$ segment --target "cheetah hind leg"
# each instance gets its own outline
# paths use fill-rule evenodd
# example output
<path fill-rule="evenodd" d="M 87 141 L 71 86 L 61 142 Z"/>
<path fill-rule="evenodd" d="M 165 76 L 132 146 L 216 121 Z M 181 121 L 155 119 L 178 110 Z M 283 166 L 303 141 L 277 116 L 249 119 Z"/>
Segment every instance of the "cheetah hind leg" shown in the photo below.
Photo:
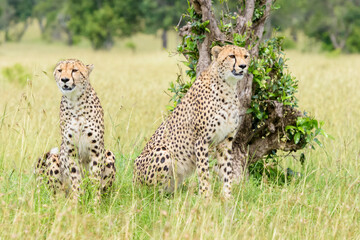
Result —
<path fill-rule="evenodd" d="M 153 167 L 156 176 L 153 183 L 159 186 L 158 189 L 158 193 L 161 195 L 171 195 L 178 191 L 180 189 L 183 182 L 185 178 L 185 173 L 181 171 L 181 168 L 177 166 L 177 162 L 172 160 L 171 161 L 171 156 L 167 152 L 163 152 L 163 157 L 160 156 L 160 164 L 159 162 L 157 166 L 155 164 Z M 162 161 L 163 159 L 166 159 L 163 164 Z"/>
<path fill-rule="evenodd" d="M 47 180 L 47 184 L 50 190 L 52 190 L 54 194 L 64 189 L 63 180 L 61 176 L 59 156 L 58 152 L 58 148 L 53 148 L 53 149 L 45 154 L 42 158 L 40 157 L 37 162 L 35 167 L 35 171 L 36 179 L 38 186 L 44 181 Z"/>
<path fill-rule="evenodd" d="M 104 158 L 104 165 L 102 169 L 101 176 L 101 188 L 103 193 L 109 190 L 111 186 L 112 186 L 115 180 L 116 171 L 115 162 L 115 158 L 114 154 L 110 151 L 108 149 L 105 153 Z"/>
<path fill-rule="evenodd" d="M 167 151 L 165 146 L 161 146 L 156 148 L 158 149 L 150 156 L 146 157 L 151 158 L 144 161 L 148 163 L 146 170 L 146 174 L 142 176 L 143 178 L 143 182 L 150 186 L 154 186 L 160 195 L 172 195 L 180 187 L 182 182 L 184 178 L 183 174 L 180 173 L 179 169 L 176 164 L 176 161 L 172 161 L 171 154 Z"/>
<path fill-rule="evenodd" d="M 36 179 L 37 187 L 39 187 L 42 182 L 43 180 L 44 182 L 44 178 L 46 170 L 46 162 L 49 156 L 50 156 L 50 152 L 48 152 L 43 155 L 43 156 L 38 158 L 34 167 L 34 174 Z"/>

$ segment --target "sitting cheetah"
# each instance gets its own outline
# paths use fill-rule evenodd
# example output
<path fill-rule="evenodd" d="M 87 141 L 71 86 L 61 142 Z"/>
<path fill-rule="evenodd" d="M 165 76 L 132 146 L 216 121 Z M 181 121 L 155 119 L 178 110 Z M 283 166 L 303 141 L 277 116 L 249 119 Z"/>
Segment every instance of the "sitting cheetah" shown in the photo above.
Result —
<path fill-rule="evenodd" d="M 60 171 L 59 151 L 58 148 L 53 148 L 42 157 L 39 157 L 36 163 L 34 172 L 36 176 L 36 182 L 41 183 L 45 177 L 50 188 L 53 192 L 55 194 L 60 191 L 64 191 L 68 196 L 69 192 L 68 186 L 70 182 L 68 177 L 65 176 L 63 172 Z M 106 156 L 105 160 L 104 165 L 101 170 L 101 188 L 103 192 L 107 191 L 112 185 L 115 180 L 115 173 L 116 171 L 114 163 L 115 163 L 115 158 L 114 154 L 110 151 L 106 151 L 105 156 Z"/>
<path fill-rule="evenodd" d="M 215 146 L 217 150 L 217 158 L 220 175 L 224 183 L 223 192 L 225 198 L 229 198 L 231 194 L 232 172 L 232 143 L 240 122 L 239 109 L 239 103 L 236 86 L 238 81 L 246 74 L 250 60 L 249 55 L 246 49 L 230 45 L 222 47 L 212 47 L 212 54 L 214 59 L 209 67 L 197 79 L 168 118 L 159 127 L 149 141 L 140 155 L 135 161 L 134 172 L 134 181 L 151 185 L 156 184 L 163 185 L 166 190 L 171 192 L 189 175 L 196 169 L 199 182 L 199 191 L 206 196 L 210 196 L 209 171 L 209 163 L 208 154 L 210 146 Z"/>
<path fill-rule="evenodd" d="M 46 167 L 44 171 L 50 175 L 52 183 L 49 185 L 58 184 L 64 184 L 65 188 L 71 186 L 71 190 L 75 199 L 77 199 L 80 188 L 80 182 L 85 170 L 89 171 L 90 177 L 99 188 L 96 199 L 99 200 L 101 190 L 100 186 L 105 187 L 107 181 L 113 182 L 116 171 L 114 164 L 115 159 L 109 150 L 105 155 L 104 142 L 104 128 L 103 111 L 99 99 L 96 94 L 89 81 L 89 75 L 93 69 L 93 65 L 84 65 L 80 60 L 70 59 L 59 62 L 56 66 L 54 72 L 54 76 L 57 84 L 60 90 L 63 94 L 60 107 L 60 124 L 62 139 L 60 154 L 51 153 L 43 159 L 39 167 L 45 165 Z M 75 159 L 78 158 L 78 165 Z"/>

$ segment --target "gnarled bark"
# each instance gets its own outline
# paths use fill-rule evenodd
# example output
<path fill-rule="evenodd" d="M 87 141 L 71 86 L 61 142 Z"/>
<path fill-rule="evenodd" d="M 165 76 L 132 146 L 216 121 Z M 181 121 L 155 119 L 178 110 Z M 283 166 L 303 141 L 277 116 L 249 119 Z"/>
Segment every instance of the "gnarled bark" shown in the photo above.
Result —
<path fill-rule="evenodd" d="M 212 6 L 211 1 L 207 0 L 190 0 L 191 4 L 193 5 L 195 10 L 198 14 L 202 16 L 202 22 L 209 21 L 208 27 L 210 31 L 205 33 L 205 38 L 202 42 L 198 42 L 199 56 L 196 72 L 198 77 L 202 71 L 206 69 L 210 65 L 211 61 L 210 48 L 212 41 L 216 40 L 218 41 L 222 41 L 226 40 L 225 36 L 220 30 L 217 23 L 215 16 L 212 10 Z"/>

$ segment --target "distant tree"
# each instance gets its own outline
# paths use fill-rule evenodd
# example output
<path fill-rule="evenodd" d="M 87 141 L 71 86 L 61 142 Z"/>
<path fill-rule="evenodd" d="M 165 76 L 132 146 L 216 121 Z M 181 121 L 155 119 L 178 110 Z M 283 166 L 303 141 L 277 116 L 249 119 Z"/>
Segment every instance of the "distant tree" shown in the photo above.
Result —
<path fill-rule="evenodd" d="M 294 40 L 296 40 L 296 31 L 304 31 L 305 34 L 322 42 L 323 48 L 326 50 L 331 50 L 338 49 L 342 51 L 355 52 L 360 52 L 360 0 L 324 0 L 320 1 L 302 0 L 295 1 L 279 0 L 277 2 L 281 7 L 277 14 L 272 15 L 272 25 L 276 27 L 280 27 L 281 30 L 290 29 Z"/>
<path fill-rule="evenodd" d="M 65 1 L 61 1 L 57 2 L 52 0 L 35 0 L 35 5 L 33 11 L 33 17 L 37 20 L 42 34 L 44 35 L 46 31 L 49 27 L 56 19 L 59 11 L 63 8 Z"/>
<path fill-rule="evenodd" d="M 66 12 L 69 16 L 68 27 L 73 33 L 87 38 L 91 41 L 93 48 L 97 49 L 104 48 L 108 49 L 112 47 L 114 43 L 114 37 L 120 37 L 129 36 L 141 29 L 141 6 L 141 0 L 123 0 L 119 1 L 107 0 L 98 0 L 94 1 L 82 0 L 69 0 L 69 4 Z"/>
<path fill-rule="evenodd" d="M 305 33 L 310 36 L 322 41 L 325 48 L 330 49 L 335 49 L 346 50 L 347 46 L 346 47 L 347 40 L 353 33 L 354 29 L 356 29 L 356 24 L 359 20 L 360 16 L 360 0 L 325 0 L 323 1 L 308 1 L 308 12 L 305 27 Z"/>
<path fill-rule="evenodd" d="M 2 27 L 5 32 L 5 41 L 20 41 L 27 29 L 30 23 L 30 18 L 32 15 L 32 11 L 34 4 L 34 0 L 5 0 L 3 4 L 6 10 L 2 19 Z M 11 32 L 9 28 L 16 29 Z M 20 22 L 23 26 L 18 26 Z M 17 26 L 17 28 L 14 27 Z"/>
<path fill-rule="evenodd" d="M 143 0 L 142 4 L 143 16 L 145 20 L 145 32 L 156 33 L 160 28 L 162 31 L 162 47 L 166 49 L 168 44 L 167 45 L 168 40 L 167 33 L 170 29 L 177 25 L 180 17 L 187 7 L 186 1 L 182 0 Z"/>
<path fill-rule="evenodd" d="M 351 27 L 350 25 L 351 30 L 349 35 L 347 39 L 346 40 L 345 47 L 346 45 L 346 50 L 350 52 L 360 52 L 360 4 L 357 5 L 353 4 L 357 7 L 351 7 L 347 13 L 346 17 L 345 17 L 347 22 L 351 22 Z"/>
<path fill-rule="evenodd" d="M 290 29 L 290 33 L 294 41 L 297 41 L 298 37 L 297 38 L 297 33 L 299 29 L 303 29 L 303 27 L 307 13 L 307 0 L 287 1 L 289 0 L 277 0 L 276 3 L 277 7 L 280 7 L 280 9 L 270 17 L 271 23 L 272 26 L 279 29 L 281 31 L 288 29 Z"/>
<path fill-rule="evenodd" d="M 38 21 L 39 27 L 41 31 L 41 34 L 44 35 L 45 31 L 45 25 L 47 12 L 51 9 L 51 5 L 54 4 L 55 4 L 55 2 L 48 0 L 36 0 L 35 3 L 35 5 L 33 9 L 33 17 Z"/>
<path fill-rule="evenodd" d="M 69 15 L 66 12 L 68 5 L 68 1 L 59 1 L 59 2 L 51 0 L 36 0 L 36 2 L 33 11 L 33 16 L 38 22 L 43 38 L 51 40 L 54 39 L 61 39 L 62 33 L 65 33 L 67 37 L 67 41 L 66 41 L 68 45 L 72 45 L 74 42 L 74 37 L 68 26 L 68 22 L 70 19 Z"/>

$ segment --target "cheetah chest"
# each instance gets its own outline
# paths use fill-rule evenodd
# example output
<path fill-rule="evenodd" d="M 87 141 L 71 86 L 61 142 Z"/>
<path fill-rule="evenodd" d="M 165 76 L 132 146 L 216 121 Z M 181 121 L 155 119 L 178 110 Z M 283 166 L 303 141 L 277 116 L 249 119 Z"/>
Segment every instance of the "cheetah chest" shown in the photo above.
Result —
<path fill-rule="evenodd" d="M 238 127 L 239 123 L 239 112 L 238 108 L 236 104 L 230 104 L 220 108 L 217 112 L 215 119 L 216 120 L 215 125 L 216 126 L 213 140 L 216 144 L 222 142 L 229 134 L 234 132 Z"/>
<path fill-rule="evenodd" d="M 89 159 L 89 155 L 90 141 L 85 132 L 86 120 L 84 117 L 79 117 L 77 118 L 73 118 L 69 123 L 69 127 L 70 131 L 68 131 L 72 134 L 74 143 L 77 147 L 79 156 L 81 160 L 85 160 L 86 163 Z"/>

